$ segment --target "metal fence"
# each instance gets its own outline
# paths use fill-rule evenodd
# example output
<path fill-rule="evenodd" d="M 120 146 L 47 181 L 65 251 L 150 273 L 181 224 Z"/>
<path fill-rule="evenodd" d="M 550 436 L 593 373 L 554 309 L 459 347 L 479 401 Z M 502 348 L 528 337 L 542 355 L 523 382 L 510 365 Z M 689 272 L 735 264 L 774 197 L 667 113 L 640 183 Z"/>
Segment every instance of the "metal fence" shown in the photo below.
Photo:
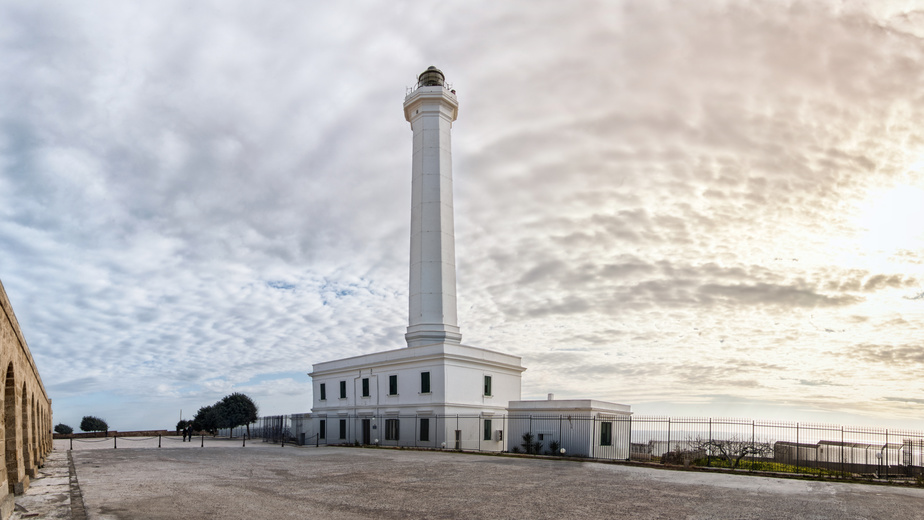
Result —
<path fill-rule="evenodd" d="M 490 452 L 504 452 L 721 467 L 739 470 L 805 474 L 841 478 L 915 478 L 924 483 L 924 432 L 906 430 L 729 418 L 681 418 L 614 415 L 494 415 L 297 414 L 261 417 L 249 426 L 250 438 L 258 442 L 306 445 L 371 445 Z M 246 426 L 219 432 L 220 438 L 199 435 L 185 442 L 176 435 L 149 435 L 144 437 L 116 434 L 109 437 L 60 439 L 71 449 L 141 447 L 227 445 L 228 440 L 239 439 L 244 447 L 249 441 Z"/>
<path fill-rule="evenodd" d="M 476 451 L 529 453 L 630 461 L 661 462 L 731 468 L 740 470 L 806 474 L 837 477 L 924 477 L 924 432 L 892 429 L 730 418 L 684 418 L 607 415 L 399 415 L 395 414 L 327 415 L 299 414 L 261 418 L 251 430 L 269 442 L 289 442 L 318 445 L 371 445 Z"/>

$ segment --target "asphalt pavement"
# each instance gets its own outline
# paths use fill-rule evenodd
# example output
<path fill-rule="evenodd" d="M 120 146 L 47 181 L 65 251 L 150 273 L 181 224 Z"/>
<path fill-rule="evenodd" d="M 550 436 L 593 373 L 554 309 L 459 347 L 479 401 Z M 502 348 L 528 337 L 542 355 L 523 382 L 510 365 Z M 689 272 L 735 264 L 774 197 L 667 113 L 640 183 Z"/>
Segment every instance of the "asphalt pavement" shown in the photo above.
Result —
<path fill-rule="evenodd" d="M 75 496 L 90 520 L 126 520 L 210 518 L 227 520 L 280 519 L 516 518 L 759 519 L 924 519 L 924 492 L 923 488 L 774 478 L 709 472 L 674 470 L 590 462 L 445 452 L 366 448 L 302 447 L 273 445 L 254 440 L 243 447 L 240 440 L 196 440 L 192 443 L 144 441 L 120 441 L 116 450 L 107 444 L 75 445 L 70 483 L 76 483 L 78 494 L 68 485 L 67 498 L 57 505 L 58 510 L 73 509 Z M 49 462 L 67 459 L 67 445 L 58 440 Z M 39 477 L 24 497 L 17 497 L 17 505 L 42 488 Z M 72 518 L 67 516 L 22 516 L 18 518 Z M 62 485 L 59 462 L 58 469 L 57 485 Z"/>

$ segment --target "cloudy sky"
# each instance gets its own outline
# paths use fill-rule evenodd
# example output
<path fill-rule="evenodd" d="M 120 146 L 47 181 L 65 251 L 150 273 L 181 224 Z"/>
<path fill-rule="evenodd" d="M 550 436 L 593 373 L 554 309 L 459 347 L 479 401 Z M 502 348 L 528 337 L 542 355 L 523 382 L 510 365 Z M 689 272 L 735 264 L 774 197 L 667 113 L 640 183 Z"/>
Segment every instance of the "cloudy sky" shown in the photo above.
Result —
<path fill-rule="evenodd" d="M 251 394 L 266 415 L 309 411 L 312 363 L 405 346 L 409 236 L 411 133 L 401 109 L 406 90 L 429 64 L 441 68 L 458 93 L 461 108 L 453 132 L 459 313 L 464 343 L 523 356 L 523 398 L 588 397 L 630 404 L 637 414 L 733 416 L 924 427 L 924 88 L 924 5 L 918 2 L 841 2 L 476 1 L 458 2 L 40 2 L 12 0 L 0 4 L 0 275 L 54 405 L 54 420 L 77 426 L 82 415 L 102 415 L 113 429 L 165 428 L 234 390 Z"/>

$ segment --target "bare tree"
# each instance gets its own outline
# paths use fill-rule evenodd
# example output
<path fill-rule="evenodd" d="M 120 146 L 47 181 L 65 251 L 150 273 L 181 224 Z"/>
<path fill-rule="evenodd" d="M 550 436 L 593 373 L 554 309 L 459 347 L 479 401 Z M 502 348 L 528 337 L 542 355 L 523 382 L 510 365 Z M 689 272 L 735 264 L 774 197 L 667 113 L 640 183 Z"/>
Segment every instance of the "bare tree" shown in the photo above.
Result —
<path fill-rule="evenodd" d="M 689 442 L 691 451 L 702 450 L 719 457 L 725 460 L 731 469 L 735 469 L 743 458 L 750 456 L 756 456 L 763 457 L 772 453 L 772 447 L 770 443 L 766 442 L 760 442 L 749 440 L 743 440 L 737 437 L 723 440 L 717 439 L 705 439 L 699 437 Z"/>

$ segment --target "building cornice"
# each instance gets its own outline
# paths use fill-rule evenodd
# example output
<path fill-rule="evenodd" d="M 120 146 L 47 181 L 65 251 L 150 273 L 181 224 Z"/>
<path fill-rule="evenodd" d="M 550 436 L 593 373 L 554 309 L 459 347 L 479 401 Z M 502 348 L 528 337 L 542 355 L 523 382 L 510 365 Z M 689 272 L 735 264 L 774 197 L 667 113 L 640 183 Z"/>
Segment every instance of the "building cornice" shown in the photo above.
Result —
<path fill-rule="evenodd" d="M 380 373 L 385 367 L 430 365 L 437 361 L 455 362 L 467 365 L 477 365 L 494 369 L 521 373 L 526 370 L 521 364 L 521 357 L 485 349 L 455 344 L 436 344 L 419 347 L 410 347 L 380 352 L 314 364 L 312 372 L 307 374 L 313 378 L 323 377 L 360 370 L 375 369 Z"/>

